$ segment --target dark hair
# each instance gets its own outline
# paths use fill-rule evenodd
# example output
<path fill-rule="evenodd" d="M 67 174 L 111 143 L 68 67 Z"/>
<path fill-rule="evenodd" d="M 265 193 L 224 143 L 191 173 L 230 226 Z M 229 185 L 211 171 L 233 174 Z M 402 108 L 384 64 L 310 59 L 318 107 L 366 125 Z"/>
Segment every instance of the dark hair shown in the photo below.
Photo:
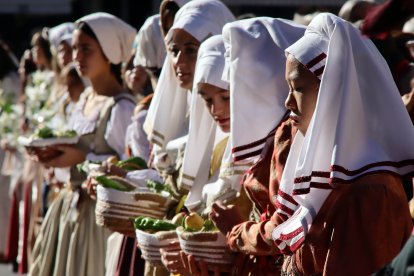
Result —
<path fill-rule="evenodd" d="M 4 78 L 8 73 L 12 71 L 17 72 L 18 67 L 12 57 L 12 54 L 7 44 L 0 40 L 0 80 Z"/>
<path fill-rule="evenodd" d="M 89 25 L 85 22 L 82 21 L 75 23 L 75 29 L 81 30 L 83 32 L 87 35 L 92 38 L 98 43 L 101 48 L 103 54 L 106 59 L 109 60 L 106 56 L 102 49 L 102 47 L 96 35 Z M 116 64 L 110 63 L 110 70 L 118 82 L 119 84 L 123 85 L 122 77 L 121 73 L 122 63 L 118 64 Z"/>
<path fill-rule="evenodd" d="M 51 67 L 52 59 L 52 54 L 50 48 L 50 42 L 47 36 L 47 31 L 43 30 L 44 31 L 39 31 L 34 34 L 31 41 L 32 47 L 37 41 L 39 44 L 39 46 L 43 51 L 47 60 Z"/>
<path fill-rule="evenodd" d="M 96 35 L 89 25 L 85 22 L 81 21 L 75 23 L 75 29 L 81 30 L 83 32 L 87 35 L 95 40 L 99 43 L 98 39 Z"/>
<path fill-rule="evenodd" d="M 169 0 L 165 0 L 161 3 L 160 8 L 160 15 L 161 29 L 163 33 L 164 37 L 168 32 L 171 26 L 167 26 L 167 20 L 172 18 L 172 22 L 174 19 L 175 15 L 178 11 L 180 8 L 176 2 Z"/>

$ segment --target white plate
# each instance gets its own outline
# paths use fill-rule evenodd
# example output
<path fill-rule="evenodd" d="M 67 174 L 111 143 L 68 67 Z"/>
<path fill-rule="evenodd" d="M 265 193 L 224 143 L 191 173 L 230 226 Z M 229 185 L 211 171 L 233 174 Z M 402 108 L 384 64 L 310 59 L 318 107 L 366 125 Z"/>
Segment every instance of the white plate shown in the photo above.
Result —
<path fill-rule="evenodd" d="M 62 144 L 75 144 L 78 142 L 79 138 L 78 136 L 68 138 L 68 137 L 55 138 L 37 139 L 30 138 L 28 137 L 27 137 L 22 136 L 18 137 L 18 143 L 22 145 L 22 146 L 31 147 L 43 147 Z"/>

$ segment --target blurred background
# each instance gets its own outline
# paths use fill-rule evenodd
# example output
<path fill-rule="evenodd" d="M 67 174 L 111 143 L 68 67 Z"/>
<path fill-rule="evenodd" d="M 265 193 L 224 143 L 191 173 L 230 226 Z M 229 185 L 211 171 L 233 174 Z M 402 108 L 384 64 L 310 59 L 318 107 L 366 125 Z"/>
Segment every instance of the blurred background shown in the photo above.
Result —
<path fill-rule="evenodd" d="M 17 56 L 21 56 L 24 50 L 30 47 L 30 39 L 33 33 L 45 26 L 50 27 L 57 25 L 63 22 L 74 21 L 82 16 L 93 12 L 104 11 L 115 15 L 123 19 L 128 22 L 137 29 L 141 26 L 147 17 L 159 12 L 158 11 L 161 0 L 116 0 L 41 0 L 0 0 L 0 38 L 7 42 L 14 51 Z M 299 16 L 312 13 L 317 10 L 322 11 L 328 11 L 337 14 L 345 0 L 223 0 L 237 16 L 249 13 L 253 13 L 257 16 L 267 16 L 293 19 L 294 15 Z M 375 2 L 384 2 L 378 0 Z"/>

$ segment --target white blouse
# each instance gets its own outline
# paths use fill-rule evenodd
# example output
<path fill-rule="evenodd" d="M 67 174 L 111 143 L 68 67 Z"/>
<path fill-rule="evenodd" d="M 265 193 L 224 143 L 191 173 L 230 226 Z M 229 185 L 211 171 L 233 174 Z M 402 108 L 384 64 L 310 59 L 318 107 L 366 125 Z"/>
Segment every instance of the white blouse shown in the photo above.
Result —
<path fill-rule="evenodd" d="M 131 117 L 136 104 L 126 99 L 120 99 L 112 108 L 110 116 L 105 133 L 104 138 L 110 147 L 115 150 L 118 155 L 122 158 L 125 158 L 124 148 L 125 150 L 125 138 L 126 130 L 131 121 Z M 94 131 L 99 118 L 100 112 L 102 106 L 96 108 L 96 110 L 91 117 L 86 117 L 83 112 L 84 101 L 80 101 L 77 105 L 76 109 L 70 120 L 71 129 L 75 130 L 80 135 L 84 135 Z M 91 152 L 87 154 L 86 159 L 91 161 L 100 162 L 106 160 L 110 155 L 98 155 Z"/>
<path fill-rule="evenodd" d="M 125 144 L 130 147 L 132 152 L 132 156 L 138 156 L 142 158 L 147 161 L 149 160 L 150 152 L 150 144 L 147 138 L 147 134 L 145 132 L 143 128 L 143 124 L 146 118 L 148 111 L 146 110 L 142 110 L 132 117 L 132 121 L 130 125 L 129 125 L 127 129 L 126 134 Z"/>

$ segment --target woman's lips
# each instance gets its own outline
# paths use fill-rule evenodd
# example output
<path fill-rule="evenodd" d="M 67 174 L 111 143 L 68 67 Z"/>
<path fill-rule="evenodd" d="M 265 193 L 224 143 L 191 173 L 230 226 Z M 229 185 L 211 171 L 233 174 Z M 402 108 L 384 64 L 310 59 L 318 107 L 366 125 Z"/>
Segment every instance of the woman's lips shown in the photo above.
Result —
<path fill-rule="evenodd" d="M 190 77 L 190 73 L 184 73 L 181 72 L 177 73 L 178 80 L 179 79 L 181 80 L 186 79 Z"/>
<path fill-rule="evenodd" d="M 216 119 L 216 121 L 220 124 L 227 124 L 225 123 L 229 122 L 230 118 L 226 118 L 222 119 Z"/>
<path fill-rule="evenodd" d="M 297 124 L 295 125 L 299 124 L 300 120 L 299 121 L 299 116 L 295 115 L 297 114 L 292 114 L 292 112 L 289 116 L 292 121 L 293 119 L 294 124 Z"/>

